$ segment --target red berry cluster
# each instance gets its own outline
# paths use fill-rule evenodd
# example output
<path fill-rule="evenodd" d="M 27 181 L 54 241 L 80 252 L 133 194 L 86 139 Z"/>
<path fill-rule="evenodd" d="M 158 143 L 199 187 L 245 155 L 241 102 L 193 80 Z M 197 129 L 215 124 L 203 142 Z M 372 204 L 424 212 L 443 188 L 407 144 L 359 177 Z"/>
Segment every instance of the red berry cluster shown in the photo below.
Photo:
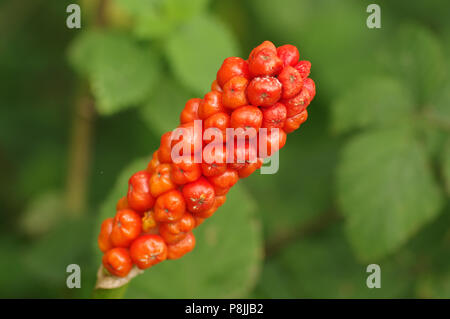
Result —
<path fill-rule="evenodd" d="M 141 269 L 146 269 L 166 259 L 176 259 L 191 251 L 196 244 L 192 230 L 214 214 L 219 207 L 224 204 L 228 190 L 241 178 L 247 177 L 262 166 L 262 157 L 257 149 L 253 149 L 249 143 L 234 148 L 231 162 L 224 161 L 229 152 L 225 145 L 215 148 L 213 156 L 205 151 L 205 146 L 215 140 L 194 134 L 194 120 L 201 120 L 203 131 L 209 128 L 217 130 L 223 136 L 222 144 L 227 140 L 226 128 L 240 129 L 244 134 L 248 133 L 248 138 L 261 138 L 258 133 L 252 137 L 249 128 L 257 130 L 264 128 L 269 129 L 262 142 L 273 152 L 285 145 L 286 134 L 298 129 L 308 116 L 306 108 L 315 95 L 315 83 L 309 76 L 311 65 L 310 61 L 299 61 L 299 52 L 294 45 L 284 45 L 277 48 L 272 42 L 266 41 L 251 51 L 248 61 L 235 56 L 225 59 L 209 92 L 202 99 L 195 98 L 188 101 L 180 116 L 180 126 L 189 134 L 173 139 L 171 131 L 162 135 L 160 147 L 154 154 L 146 169 L 135 173 L 129 180 L 128 194 L 117 202 L 115 218 L 108 218 L 102 223 L 98 243 L 103 255 L 103 265 L 112 275 L 125 277 L 134 265 Z M 181 161 L 174 162 L 171 157 L 173 146 L 180 141 L 191 151 Z M 203 157 L 200 163 L 194 160 L 195 143 L 200 143 Z M 247 160 L 252 152 L 260 155 L 255 162 Z M 237 161 L 238 153 L 244 157 L 245 161 Z"/>

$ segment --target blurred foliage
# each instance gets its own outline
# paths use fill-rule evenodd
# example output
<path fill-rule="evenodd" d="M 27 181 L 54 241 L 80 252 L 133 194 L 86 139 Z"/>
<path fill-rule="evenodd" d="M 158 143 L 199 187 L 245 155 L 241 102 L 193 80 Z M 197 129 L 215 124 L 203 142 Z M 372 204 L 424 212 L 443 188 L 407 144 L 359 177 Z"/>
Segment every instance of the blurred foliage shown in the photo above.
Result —
<path fill-rule="evenodd" d="M 317 91 L 307 121 L 298 132 L 288 136 L 289 145 L 280 152 L 280 169 L 276 175 L 254 175 L 239 183 L 217 214 L 196 230 L 197 248 L 181 260 L 160 264 L 131 283 L 125 296 L 144 298 L 178 297 L 351 298 L 371 298 L 450 297 L 450 204 L 450 25 L 447 15 L 450 5 L 440 0 L 403 2 L 380 0 L 382 29 L 366 28 L 368 1 L 306 0 L 81 0 L 82 29 L 66 29 L 66 6 L 73 1 L 32 1 L 28 3 L 6 0 L 0 2 L 0 174 L 0 201 L 3 210 L 0 241 L 0 297 L 38 297 L 61 298 L 90 297 L 100 256 L 95 242 L 100 220 L 114 214 L 114 203 L 125 193 L 127 177 L 144 166 L 158 145 L 161 134 L 177 125 L 179 113 L 187 99 L 205 95 L 224 57 L 235 55 L 244 57 L 259 43 L 268 39 L 279 45 L 289 42 L 299 47 L 302 59 L 310 60 Z M 65 202 L 68 155 L 74 146 L 72 126 L 78 122 L 77 102 L 84 94 L 95 98 L 95 115 L 88 124 L 94 130 L 80 142 L 90 145 L 93 153 L 88 157 L 89 177 L 84 188 L 87 193 L 86 211 L 73 218 Z M 68 289 L 65 284 L 67 264 L 78 263 L 82 270 L 82 289 Z M 382 289 L 368 289 L 366 266 L 372 262 L 381 265 Z"/>

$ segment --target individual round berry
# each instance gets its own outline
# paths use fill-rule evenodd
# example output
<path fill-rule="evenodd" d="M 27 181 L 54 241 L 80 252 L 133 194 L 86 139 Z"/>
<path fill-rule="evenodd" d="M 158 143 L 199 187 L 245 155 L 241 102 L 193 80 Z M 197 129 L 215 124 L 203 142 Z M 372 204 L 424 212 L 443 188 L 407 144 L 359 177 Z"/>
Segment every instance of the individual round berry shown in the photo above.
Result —
<path fill-rule="evenodd" d="M 110 240 L 110 236 L 113 226 L 114 222 L 114 218 L 107 218 L 102 222 L 100 232 L 98 238 L 98 245 L 101 251 L 105 252 L 113 248 L 113 246 Z"/>
<path fill-rule="evenodd" d="M 172 154 L 171 156 L 172 149 L 171 145 L 172 141 L 172 131 L 170 131 L 162 135 L 159 149 L 158 150 L 158 159 L 160 163 L 171 163 L 172 161 Z"/>
<path fill-rule="evenodd" d="M 237 57 L 230 57 L 225 59 L 217 74 L 217 82 L 220 87 L 224 88 L 224 85 L 232 78 L 236 76 L 241 76 L 245 78 L 249 78 L 248 65 L 246 61 L 241 58 Z"/>
<path fill-rule="evenodd" d="M 160 164 L 155 170 L 150 179 L 150 191 L 153 197 L 155 198 L 167 191 L 174 189 L 176 185 L 174 183 L 171 178 L 171 174 L 172 166 L 169 164 Z"/>
<path fill-rule="evenodd" d="M 214 188 L 204 177 L 200 177 L 197 181 L 189 183 L 184 186 L 182 191 L 188 210 L 193 213 L 197 213 L 208 210 L 213 204 L 215 195 Z"/>
<path fill-rule="evenodd" d="M 216 113 L 225 111 L 225 109 L 222 103 L 222 93 L 217 91 L 210 91 L 205 95 L 203 100 L 202 101 L 199 106 L 198 113 L 199 118 L 203 120 L 207 118 Z"/>
<path fill-rule="evenodd" d="M 147 170 L 151 175 L 159 164 L 160 164 L 158 156 L 158 150 L 153 153 L 152 158 L 148 165 L 147 166 Z"/>
<path fill-rule="evenodd" d="M 132 268 L 132 261 L 129 253 L 127 249 L 123 248 L 114 248 L 109 250 L 103 255 L 102 262 L 103 266 L 107 269 L 109 273 L 115 276 L 122 277 L 126 277 Z"/>
<path fill-rule="evenodd" d="M 129 208 L 128 202 L 127 200 L 127 196 L 123 196 L 125 197 L 120 198 L 116 205 L 116 211 L 123 209 Z"/>
<path fill-rule="evenodd" d="M 267 134 L 260 133 L 258 137 L 258 153 L 259 157 L 264 158 L 270 156 L 284 146 L 286 142 L 286 133 L 281 129 L 276 128 L 272 128 L 267 130 Z"/>
<path fill-rule="evenodd" d="M 177 190 L 171 190 L 159 196 L 156 201 L 154 209 L 154 219 L 158 222 L 171 222 L 179 220 L 182 217 L 186 210 L 186 205 L 185 201 L 181 192 Z"/>
<path fill-rule="evenodd" d="M 237 171 L 233 169 L 229 168 L 227 168 L 225 172 L 219 175 L 210 177 L 208 178 L 212 185 L 216 186 L 222 189 L 228 189 L 232 187 L 239 179 L 239 177 Z"/>
<path fill-rule="evenodd" d="M 218 208 L 224 204 L 226 200 L 226 196 L 225 195 L 221 195 L 215 197 L 214 203 L 211 208 L 203 212 L 198 213 L 194 216 L 196 217 L 205 219 L 210 217 L 216 212 Z"/>
<path fill-rule="evenodd" d="M 312 100 L 315 96 L 316 92 L 315 83 L 311 78 L 305 78 L 304 81 L 303 85 L 308 91 L 310 95 L 310 100 Z"/>
<path fill-rule="evenodd" d="M 159 227 L 159 232 L 162 237 L 167 244 L 173 244 L 183 239 L 186 235 L 189 232 L 194 228 L 196 224 L 195 219 L 191 213 L 185 213 L 178 221 L 169 223 L 162 223 Z"/>
<path fill-rule="evenodd" d="M 296 68 L 299 72 L 302 78 L 305 79 L 310 75 L 311 65 L 310 61 L 303 60 L 303 61 L 298 62 L 295 66 L 295 70 Z"/>
<path fill-rule="evenodd" d="M 262 127 L 267 128 L 283 128 L 287 115 L 287 111 L 285 105 L 281 103 L 277 103 L 269 107 L 265 108 L 262 109 L 263 117 Z"/>
<path fill-rule="evenodd" d="M 212 84 L 211 85 L 211 91 L 216 91 L 221 92 L 223 91 L 221 86 L 218 84 L 217 80 L 214 80 Z"/>
<path fill-rule="evenodd" d="M 300 74 L 294 67 L 290 66 L 286 66 L 279 75 L 278 78 L 282 85 L 282 98 L 287 99 L 291 98 L 297 95 L 301 91 L 303 84 L 303 80 Z"/>
<path fill-rule="evenodd" d="M 156 229 L 156 227 L 158 224 L 155 219 L 153 210 L 151 210 L 146 212 L 145 212 L 143 217 L 142 218 L 142 228 L 143 232 L 149 232 L 152 230 Z"/>
<path fill-rule="evenodd" d="M 267 77 L 257 77 L 252 80 L 249 84 L 247 88 L 247 95 L 249 100 L 252 105 L 257 106 L 261 106 L 265 107 L 270 106 L 276 103 L 280 99 L 282 91 L 282 85 L 279 80 L 274 77 L 265 76 Z"/>
<path fill-rule="evenodd" d="M 267 49 L 271 51 L 276 54 L 277 53 L 277 49 L 275 45 L 270 41 L 265 41 L 253 49 L 249 55 L 249 60 L 252 60 L 258 52 L 259 52 L 264 49 Z"/>
<path fill-rule="evenodd" d="M 171 259 L 172 260 L 180 258 L 186 254 L 187 253 L 193 250 L 195 246 L 195 238 L 191 231 L 183 238 L 183 239 L 174 244 L 172 244 L 167 246 L 167 259 Z"/>
<path fill-rule="evenodd" d="M 283 129 L 286 133 L 290 133 L 296 130 L 306 121 L 308 117 L 308 113 L 306 109 L 304 110 L 298 114 L 291 117 L 287 119 L 283 128 Z"/>
<path fill-rule="evenodd" d="M 127 197 L 127 201 L 130 208 L 137 211 L 142 212 L 148 210 L 152 208 L 154 204 L 154 198 L 150 192 L 150 188 L 149 184 L 151 176 L 149 172 L 145 170 L 133 174 L 129 180 L 129 185 Z"/>
<path fill-rule="evenodd" d="M 243 106 L 232 112 L 230 126 L 236 130 L 234 132 L 236 136 L 246 135 L 245 136 L 253 137 L 257 134 L 258 130 L 262 125 L 263 115 L 261 111 L 258 107 L 249 105 L 247 106 Z M 238 132 L 238 128 L 242 128 L 242 132 Z"/>
<path fill-rule="evenodd" d="M 201 166 L 199 163 L 195 163 L 192 155 L 191 157 L 187 158 L 183 158 L 180 163 L 173 163 L 172 166 L 171 173 L 172 181 L 177 184 L 180 185 L 197 180 L 202 174 Z"/>
<path fill-rule="evenodd" d="M 226 159 L 226 149 L 223 144 L 217 145 L 212 143 L 206 146 L 203 151 L 203 157 L 202 155 L 203 160 L 201 166 L 203 175 L 207 177 L 212 176 L 218 175 L 222 173 L 226 170 L 227 166 Z"/>
<path fill-rule="evenodd" d="M 207 118 L 204 122 L 204 137 L 205 143 L 215 142 L 222 143 L 226 141 L 226 130 L 230 125 L 230 117 L 227 113 L 223 112 L 219 112 Z M 216 142 L 216 137 L 220 135 L 222 139 Z"/>
<path fill-rule="evenodd" d="M 130 252 L 131 258 L 138 268 L 142 269 L 146 269 L 160 262 L 165 260 L 167 257 L 167 248 L 166 244 L 163 239 L 159 235 L 151 234 L 147 234 L 141 236 L 135 240 L 132 244 L 130 248 Z"/>
<path fill-rule="evenodd" d="M 110 241 L 114 247 L 128 247 L 134 239 L 138 237 L 140 233 L 142 228 L 142 224 L 140 215 L 134 211 L 129 209 L 125 209 L 117 212 L 114 218 L 113 225 L 110 236 Z"/>
<path fill-rule="evenodd" d="M 283 101 L 286 107 L 287 111 L 287 116 L 288 118 L 300 113 L 309 105 L 311 99 L 310 96 L 309 91 L 305 88 L 303 88 L 298 95 L 290 99 L 286 100 Z"/>
<path fill-rule="evenodd" d="M 283 65 L 286 66 L 295 66 L 300 58 L 298 49 L 294 46 L 289 44 L 286 45 L 284 45 L 277 48 L 277 53 L 279 58 L 283 61 Z"/>
<path fill-rule="evenodd" d="M 180 123 L 183 124 L 191 122 L 199 119 L 198 114 L 198 109 L 202 99 L 198 98 L 191 98 L 193 99 L 189 99 L 186 103 L 185 106 L 180 115 Z"/>
<path fill-rule="evenodd" d="M 277 56 L 276 52 L 275 52 L 268 48 L 265 48 L 254 54 L 254 55 L 249 61 L 249 70 L 251 77 L 264 76 L 270 76 L 279 74 L 283 66 L 282 60 Z"/>
<path fill-rule="evenodd" d="M 248 82 L 247 78 L 240 76 L 236 76 L 232 78 L 224 85 L 222 97 L 222 102 L 225 107 L 232 109 L 234 109 L 244 105 L 248 104 L 246 92 Z"/>

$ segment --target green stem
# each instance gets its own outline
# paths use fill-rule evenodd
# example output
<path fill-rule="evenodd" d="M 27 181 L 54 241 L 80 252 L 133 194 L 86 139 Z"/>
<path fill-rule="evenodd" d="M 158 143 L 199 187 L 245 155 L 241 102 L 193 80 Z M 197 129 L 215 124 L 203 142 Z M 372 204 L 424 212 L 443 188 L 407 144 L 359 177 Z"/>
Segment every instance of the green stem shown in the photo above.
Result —
<path fill-rule="evenodd" d="M 92 299 L 122 299 L 124 296 L 126 292 L 128 285 L 129 284 L 127 284 L 120 287 L 111 289 L 103 289 L 95 288 L 92 293 Z"/>
<path fill-rule="evenodd" d="M 81 82 L 81 93 L 76 101 L 73 120 L 69 154 L 68 173 L 66 191 L 66 207 L 71 215 L 78 217 L 84 214 L 86 206 L 86 200 L 91 154 L 91 144 L 93 128 L 93 123 L 95 116 L 95 102 L 90 93 L 89 88 L 87 83 Z M 89 24 L 102 28 L 106 27 L 106 20 L 105 13 L 108 0 L 98 0 L 96 4 L 92 20 Z"/>

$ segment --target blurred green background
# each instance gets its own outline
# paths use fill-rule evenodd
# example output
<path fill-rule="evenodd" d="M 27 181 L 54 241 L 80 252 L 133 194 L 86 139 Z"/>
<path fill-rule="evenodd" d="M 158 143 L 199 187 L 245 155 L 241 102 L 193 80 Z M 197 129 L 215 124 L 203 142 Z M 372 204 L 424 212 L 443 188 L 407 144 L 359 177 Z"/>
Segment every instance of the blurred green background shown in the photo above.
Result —
<path fill-rule="evenodd" d="M 450 53 L 449 1 L 376 1 L 381 7 L 381 29 L 368 29 L 366 8 L 372 1 L 348 0 L 252 0 L 81 0 L 82 29 L 66 28 L 66 6 L 75 1 L 24 1 L 0 0 L 0 200 L 2 213 L 0 227 L 0 297 L 89 298 L 100 258 L 95 245 L 100 219 L 114 214 L 115 201 L 125 193 L 128 175 L 144 167 L 158 144 L 161 133 L 176 126 L 179 113 L 188 98 L 204 96 L 225 56 L 245 56 L 259 43 L 268 39 L 279 45 L 290 43 L 299 47 L 301 58 L 312 61 L 312 78 L 316 81 L 317 95 L 310 107 L 309 119 L 297 132 L 288 136 L 288 145 L 280 153 L 280 169 L 276 175 L 253 175 L 231 191 L 227 202 L 216 215 L 196 230 L 197 244 L 195 251 L 181 259 L 160 264 L 132 282 L 125 297 L 156 298 L 198 297 L 327 298 L 385 297 L 390 298 L 450 298 L 450 82 L 449 71 Z M 81 290 L 66 288 L 67 264 L 80 264 L 82 272 Z M 366 288 L 367 265 L 374 263 L 381 266 L 381 289 Z"/>

